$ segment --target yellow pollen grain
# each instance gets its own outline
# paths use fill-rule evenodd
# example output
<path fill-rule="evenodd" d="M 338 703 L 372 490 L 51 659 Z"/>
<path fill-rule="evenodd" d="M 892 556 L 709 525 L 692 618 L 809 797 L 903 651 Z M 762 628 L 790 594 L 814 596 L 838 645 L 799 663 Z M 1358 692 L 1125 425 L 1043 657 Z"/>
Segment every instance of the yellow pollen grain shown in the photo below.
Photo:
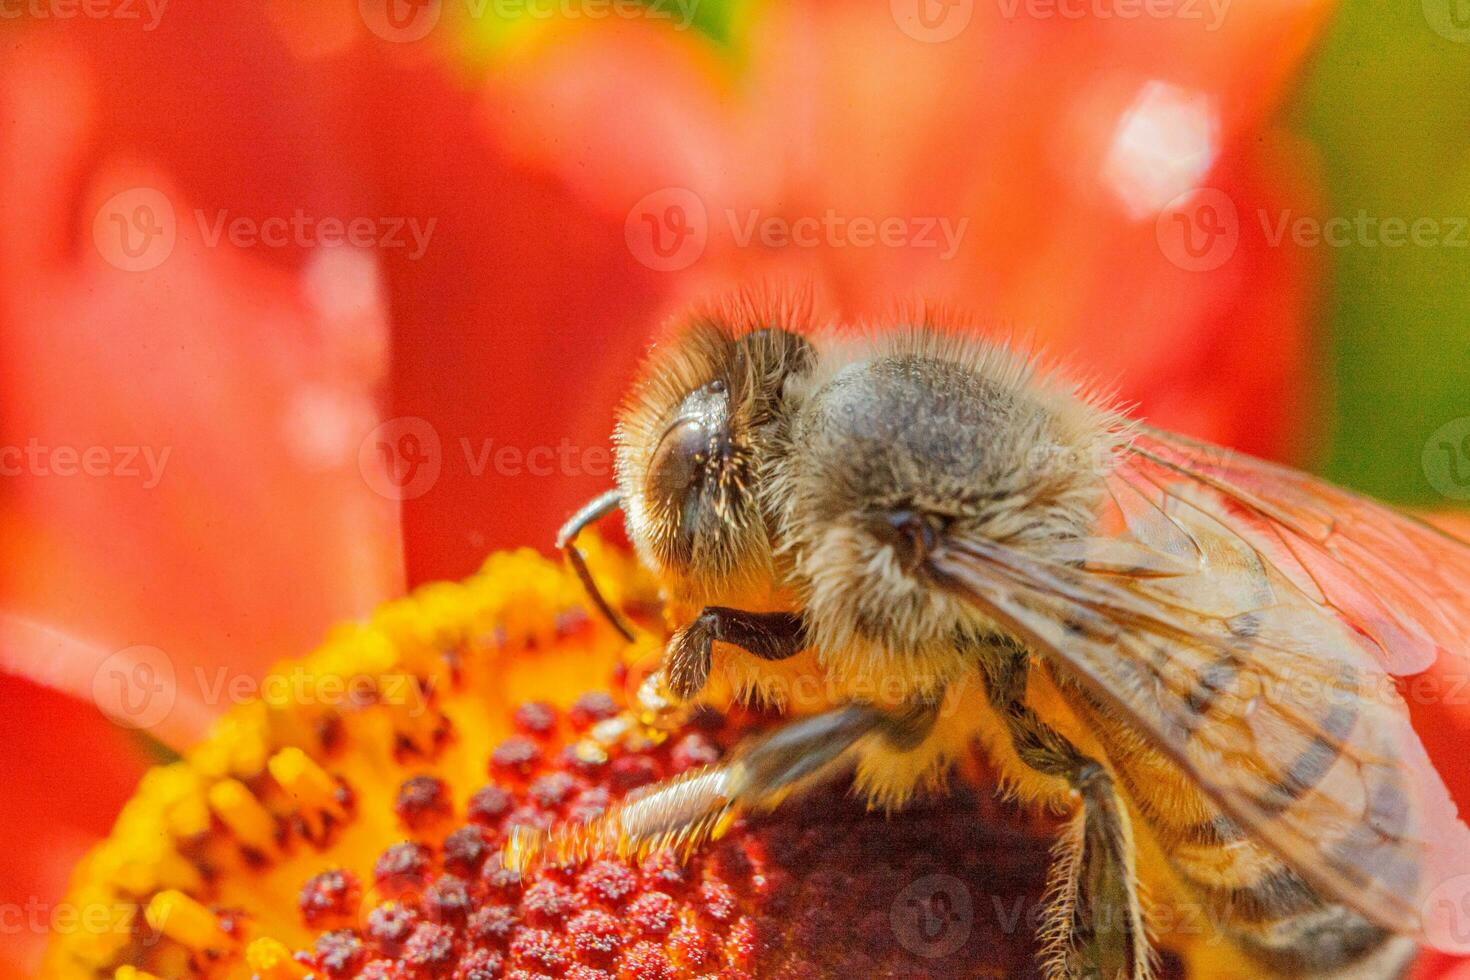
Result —
<path fill-rule="evenodd" d="M 245 786 L 237 780 L 224 779 L 211 786 L 207 794 L 210 808 L 231 831 L 240 842 L 264 854 L 272 854 L 276 851 L 274 818 Z"/>
<path fill-rule="evenodd" d="M 283 790 L 291 796 L 303 811 L 325 812 L 339 818 L 345 814 L 337 798 L 337 785 L 334 779 L 302 750 L 293 746 L 281 750 L 271 757 L 268 763 L 269 772 Z"/>
<path fill-rule="evenodd" d="M 124 965 L 117 968 L 114 974 L 114 980 L 161 980 L 153 974 L 144 971 L 130 965 Z"/>
<path fill-rule="evenodd" d="M 589 736 L 594 742 L 606 747 L 613 747 L 618 745 L 629 735 L 633 728 L 632 720 L 624 715 L 599 721 L 590 731 Z"/>
<path fill-rule="evenodd" d="M 303 964 L 296 961 L 287 947 L 277 940 L 263 937 L 252 942 L 246 952 L 246 963 L 258 980 L 302 980 L 312 974 Z"/>
<path fill-rule="evenodd" d="M 574 745 L 573 750 L 574 756 L 579 763 L 591 765 L 600 765 L 607 762 L 609 758 L 607 751 L 603 746 L 590 739 L 579 739 Z"/>
<path fill-rule="evenodd" d="M 157 893 L 150 901 L 145 911 L 145 919 L 151 928 L 169 938 L 197 952 L 228 947 L 231 941 L 212 912 L 200 903 L 181 892 L 170 890 Z"/>

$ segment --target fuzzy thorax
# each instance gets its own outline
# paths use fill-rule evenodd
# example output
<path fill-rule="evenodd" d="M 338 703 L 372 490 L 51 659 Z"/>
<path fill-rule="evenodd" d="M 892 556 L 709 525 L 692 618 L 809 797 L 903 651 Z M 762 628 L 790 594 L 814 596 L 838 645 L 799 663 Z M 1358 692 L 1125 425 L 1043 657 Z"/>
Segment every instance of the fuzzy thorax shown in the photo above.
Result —
<path fill-rule="evenodd" d="M 1035 359 L 930 320 L 880 331 L 814 329 L 805 304 L 748 299 L 698 312 L 655 351 L 619 420 L 617 472 L 631 535 L 642 559 L 658 573 L 675 616 L 695 615 L 705 604 L 802 611 L 819 670 L 849 694 L 884 701 L 933 701 L 974 667 L 967 651 L 996 631 L 990 622 L 928 578 L 923 551 L 972 537 L 1019 547 L 1086 533 L 1095 518 L 1104 478 L 1128 432 L 1108 400 L 1040 369 Z M 716 663 L 738 691 L 781 703 L 780 685 L 811 665 L 768 665 L 736 652 L 722 651 Z"/>

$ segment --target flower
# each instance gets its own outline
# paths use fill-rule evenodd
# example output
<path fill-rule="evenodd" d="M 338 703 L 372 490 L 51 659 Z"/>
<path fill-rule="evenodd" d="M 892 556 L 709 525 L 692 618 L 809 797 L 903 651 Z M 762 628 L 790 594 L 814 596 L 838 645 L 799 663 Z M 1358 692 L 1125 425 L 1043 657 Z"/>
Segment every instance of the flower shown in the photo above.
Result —
<path fill-rule="evenodd" d="M 685 861 L 658 850 L 634 864 L 599 856 L 519 875 L 501 860 L 513 831 L 593 819 L 637 789 L 714 762 L 762 718 L 738 712 L 700 711 L 672 733 L 642 729 L 627 708 L 638 662 L 657 655 L 657 641 L 628 645 L 590 612 L 576 576 L 530 551 L 495 554 L 467 581 L 429 584 L 380 607 L 367 622 L 341 625 L 314 654 L 277 665 L 265 689 L 290 693 L 235 707 L 185 759 L 149 771 L 109 834 L 77 867 L 44 964 L 46 976 L 132 980 L 176 976 L 395 980 L 566 977 L 584 980 L 607 978 L 890 976 L 919 978 L 1016 976 L 1032 969 L 1056 821 L 997 801 L 985 770 L 971 765 L 944 796 L 921 800 L 893 820 L 826 789 L 759 819 L 741 819 Z M 1166 977 L 1247 975 L 1250 970 L 1193 905 L 1156 905 Z M 657 590 L 627 554 L 588 540 L 594 574 L 623 612 L 654 609 Z M 1457 962 L 1431 955 L 1418 976 L 1451 976 Z M 604 678 L 610 689 L 586 688 L 587 678 Z"/>
<path fill-rule="evenodd" d="M 605 624 L 588 619 L 576 578 L 535 554 L 497 554 L 464 583 L 434 583 L 379 608 L 368 623 L 341 627 L 311 657 L 278 665 L 274 677 L 305 679 L 288 699 L 236 707 L 186 759 L 150 771 L 108 837 L 79 865 L 65 904 L 75 912 L 55 931 L 44 969 L 49 977 L 258 976 L 261 980 L 532 977 L 607 978 L 870 976 L 993 977 L 1031 969 L 1031 910 L 1042 898 L 1052 825 L 964 789 L 891 822 L 829 793 L 754 825 L 743 823 L 685 864 L 658 852 L 637 865 L 598 859 L 521 878 L 499 860 L 509 829 L 591 818 L 636 787 L 717 760 L 749 721 L 707 712 L 661 743 L 650 741 L 619 712 L 620 696 L 596 689 L 567 700 L 591 678 L 616 678 L 624 645 Z M 648 585 L 619 554 L 594 549 L 598 575 L 630 604 L 652 600 Z M 973 911 L 986 902 L 1017 911 L 1010 919 Z"/>

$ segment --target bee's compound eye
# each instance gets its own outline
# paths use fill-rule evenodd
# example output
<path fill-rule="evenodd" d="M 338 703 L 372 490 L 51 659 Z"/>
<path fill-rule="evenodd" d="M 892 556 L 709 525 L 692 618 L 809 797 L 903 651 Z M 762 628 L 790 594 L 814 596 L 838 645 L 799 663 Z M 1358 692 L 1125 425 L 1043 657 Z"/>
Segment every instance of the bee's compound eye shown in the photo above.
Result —
<path fill-rule="evenodd" d="M 704 522 L 707 491 L 718 482 L 729 452 L 729 415 L 728 392 L 706 385 L 691 392 L 681 403 L 673 420 L 664 431 L 653 454 L 645 485 L 645 494 L 658 526 L 659 537 L 668 548 L 668 557 L 673 561 L 687 560 L 692 552 L 695 538 Z"/>
<path fill-rule="evenodd" d="M 676 501 L 696 483 L 704 469 L 710 449 L 710 433 L 702 420 L 695 418 L 684 418 L 676 422 L 664 433 L 656 450 L 650 470 L 650 490 L 652 495 L 667 501 Z"/>

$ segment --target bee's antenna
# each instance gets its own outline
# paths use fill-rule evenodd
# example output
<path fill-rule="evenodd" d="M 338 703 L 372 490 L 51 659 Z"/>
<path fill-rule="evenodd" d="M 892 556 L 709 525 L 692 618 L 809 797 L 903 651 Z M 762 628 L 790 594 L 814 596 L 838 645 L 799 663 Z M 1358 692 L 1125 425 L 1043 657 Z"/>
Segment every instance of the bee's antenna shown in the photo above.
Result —
<path fill-rule="evenodd" d="M 601 494 L 580 508 L 559 530 L 556 540 L 556 547 L 564 552 L 588 595 L 601 613 L 619 634 L 630 643 L 635 639 L 632 630 L 601 594 L 587 566 L 585 557 L 575 543 L 577 536 L 586 528 L 621 507 L 621 492 L 615 489 Z"/>

